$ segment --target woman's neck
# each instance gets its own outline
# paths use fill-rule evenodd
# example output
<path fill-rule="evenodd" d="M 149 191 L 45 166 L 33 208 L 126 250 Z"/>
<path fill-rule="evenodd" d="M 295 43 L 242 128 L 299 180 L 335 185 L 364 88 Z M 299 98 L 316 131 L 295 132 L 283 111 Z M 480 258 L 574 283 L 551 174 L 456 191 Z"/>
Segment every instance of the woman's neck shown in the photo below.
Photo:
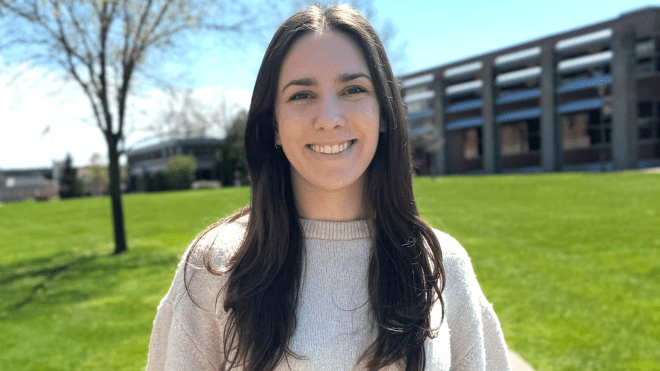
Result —
<path fill-rule="evenodd" d="M 343 221 L 363 220 L 367 218 L 364 211 L 363 194 L 363 185 L 364 177 L 361 177 L 355 182 L 347 187 L 336 190 L 330 190 L 315 186 L 309 182 L 292 180 L 292 186 L 298 212 L 300 218 L 316 220 Z"/>

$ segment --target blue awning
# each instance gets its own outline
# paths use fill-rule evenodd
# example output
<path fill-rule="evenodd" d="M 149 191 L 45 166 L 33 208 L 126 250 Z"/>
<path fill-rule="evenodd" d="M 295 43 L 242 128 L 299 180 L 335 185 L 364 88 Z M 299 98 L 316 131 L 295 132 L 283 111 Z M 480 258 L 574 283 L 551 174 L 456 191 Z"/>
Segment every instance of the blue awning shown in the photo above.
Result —
<path fill-rule="evenodd" d="M 425 127 L 414 127 L 409 129 L 409 134 L 411 135 L 415 135 L 423 133 L 425 131 Z"/>
<path fill-rule="evenodd" d="M 446 124 L 446 130 L 455 130 L 468 128 L 481 126 L 483 122 L 482 116 L 473 117 L 467 118 L 451 121 Z"/>
<path fill-rule="evenodd" d="M 540 97 L 540 88 L 535 88 L 507 94 L 501 96 L 495 100 L 496 104 L 501 104 L 515 102 L 528 99 L 536 98 Z"/>
<path fill-rule="evenodd" d="M 424 110 L 407 114 L 406 118 L 409 120 L 427 117 L 433 116 L 434 114 L 434 110 L 432 109 L 428 109 Z"/>
<path fill-rule="evenodd" d="M 590 78 L 582 79 L 563 84 L 556 89 L 556 93 L 563 93 L 567 92 L 580 90 L 601 85 L 611 84 L 612 80 L 612 75 L 602 75 L 600 76 L 595 76 Z"/>
<path fill-rule="evenodd" d="M 458 103 L 450 105 L 447 106 L 445 110 L 446 113 L 450 113 L 459 112 L 482 107 L 482 100 L 480 99 L 474 99 L 476 100 L 472 100 Z"/>
<path fill-rule="evenodd" d="M 410 136 L 421 135 L 431 133 L 433 133 L 434 129 L 433 127 L 428 125 L 423 125 L 425 126 L 421 126 L 410 128 L 409 130 L 409 134 Z"/>
<path fill-rule="evenodd" d="M 538 107 L 533 107 L 535 108 L 530 108 L 512 111 L 510 111 L 497 115 L 495 119 L 496 122 L 505 122 L 522 120 L 524 119 L 540 117 L 541 113 L 541 109 Z"/>
<path fill-rule="evenodd" d="M 602 100 L 599 96 L 595 98 L 592 98 L 583 100 L 570 102 L 559 105 L 556 110 L 557 114 L 562 114 L 581 111 L 589 110 L 599 108 L 602 106 Z"/>

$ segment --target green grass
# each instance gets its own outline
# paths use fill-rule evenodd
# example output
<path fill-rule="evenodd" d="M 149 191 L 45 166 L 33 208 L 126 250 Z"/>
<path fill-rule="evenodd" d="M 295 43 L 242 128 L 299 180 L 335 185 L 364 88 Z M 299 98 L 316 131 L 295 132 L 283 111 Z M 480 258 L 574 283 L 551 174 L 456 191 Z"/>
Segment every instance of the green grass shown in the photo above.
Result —
<path fill-rule="evenodd" d="M 508 345 L 538 370 L 660 370 L 660 264 L 660 175 L 635 173 L 589 174 L 589 173 L 502 176 L 417 178 L 414 184 L 419 210 L 428 223 L 455 236 L 469 252 L 483 290 L 500 318 Z M 249 202 L 249 189 L 243 188 L 124 196 L 129 253 L 114 257 L 109 198 L 97 198 L 40 203 L 29 202 L 0 205 L 0 368 L 10 370 L 137 370 L 145 366 L 150 334 L 157 305 L 170 286 L 177 263 L 190 240 L 205 227 Z"/>

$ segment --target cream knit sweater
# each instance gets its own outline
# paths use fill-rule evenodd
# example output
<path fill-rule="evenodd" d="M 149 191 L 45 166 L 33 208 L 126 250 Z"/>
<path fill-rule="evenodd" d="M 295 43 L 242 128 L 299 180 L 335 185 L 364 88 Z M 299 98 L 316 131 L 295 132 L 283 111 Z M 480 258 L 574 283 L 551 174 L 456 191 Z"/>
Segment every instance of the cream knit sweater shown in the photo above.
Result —
<path fill-rule="evenodd" d="M 306 251 L 303 284 L 297 312 L 298 325 L 290 344 L 291 350 L 305 360 L 288 357 L 281 362 L 276 370 L 333 370 L 353 370 L 357 359 L 375 338 L 370 318 L 366 280 L 370 246 L 367 223 L 363 221 L 341 222 L 307 220 L 301 219 Z M 169 291 L 158 307 L 151 339 L 147 370 L 218 370 L 222 359 L 222 335 L 226 317 L 222 307 L 222 294 L 216 307 L 216 296 L 225 282 L 226 277 L 210 275 L 204 267 L 201 258 L 203 251 L 211 250 L 212 264 L 216 267 L 225 264 L 240 245 L 247 222 L 247 216 L 232 223 L 217 227 L 200 240 L 195 254 L 190 257 L 188 275 L 190 293 L 203 310 L 194 305 L 185 291 L 183 280 L 184 261 L 190 250 L 184 255 Z M 443 254 L 447 282 L 443 295 L 447 314 L 436 338 L 425 340 L 426 370 L 510 370 L 508 354 L 498 318 L 480 288 L 466 251 L 456 240 L 444 233 L 436 230 Z M 442 313 L 437 301 L 432 314 L 432 325 L 436 328 Z M 386 370 L 404 370 L 400 365 L 392 365 Z M 365 364 L 359 364 L 354 370 L 362 370 Z"/>

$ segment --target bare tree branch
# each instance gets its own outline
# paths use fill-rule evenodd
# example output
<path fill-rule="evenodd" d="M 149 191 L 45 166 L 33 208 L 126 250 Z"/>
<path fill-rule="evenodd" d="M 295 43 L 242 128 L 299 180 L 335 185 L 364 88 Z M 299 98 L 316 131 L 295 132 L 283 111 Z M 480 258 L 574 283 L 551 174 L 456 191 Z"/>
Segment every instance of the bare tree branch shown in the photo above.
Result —
<path fill-rule="evenodd" d="M 80 86 L 90 103 L 95 121 L 105 137 L 108 147 L 110 190 L 114 220 L 116 252 L 126 251 L 119 181 L 119 155 L 124 149 L 126 113 L 133 79 L 138 74 L 163 85 L 168 85 L 153 72 L 154 64 L 147 65 L 148 57 L 156 52 L 165 52 L 183 44 L 184 36 L 197 31 L 220 33 L 246 36 L 245 30 L 253 30 L 271 14 L 254 4 L 246 5 L 239 0 L 30 0 L 0 0 L 0 49 L 14 60 L 28 61 L 50 69 L 62 70 Z M 192 108 L 187 120 L 210 123 L 208 114 Z M 188 101 L 188 105 L 195 107 L 195 101 Z"/>

